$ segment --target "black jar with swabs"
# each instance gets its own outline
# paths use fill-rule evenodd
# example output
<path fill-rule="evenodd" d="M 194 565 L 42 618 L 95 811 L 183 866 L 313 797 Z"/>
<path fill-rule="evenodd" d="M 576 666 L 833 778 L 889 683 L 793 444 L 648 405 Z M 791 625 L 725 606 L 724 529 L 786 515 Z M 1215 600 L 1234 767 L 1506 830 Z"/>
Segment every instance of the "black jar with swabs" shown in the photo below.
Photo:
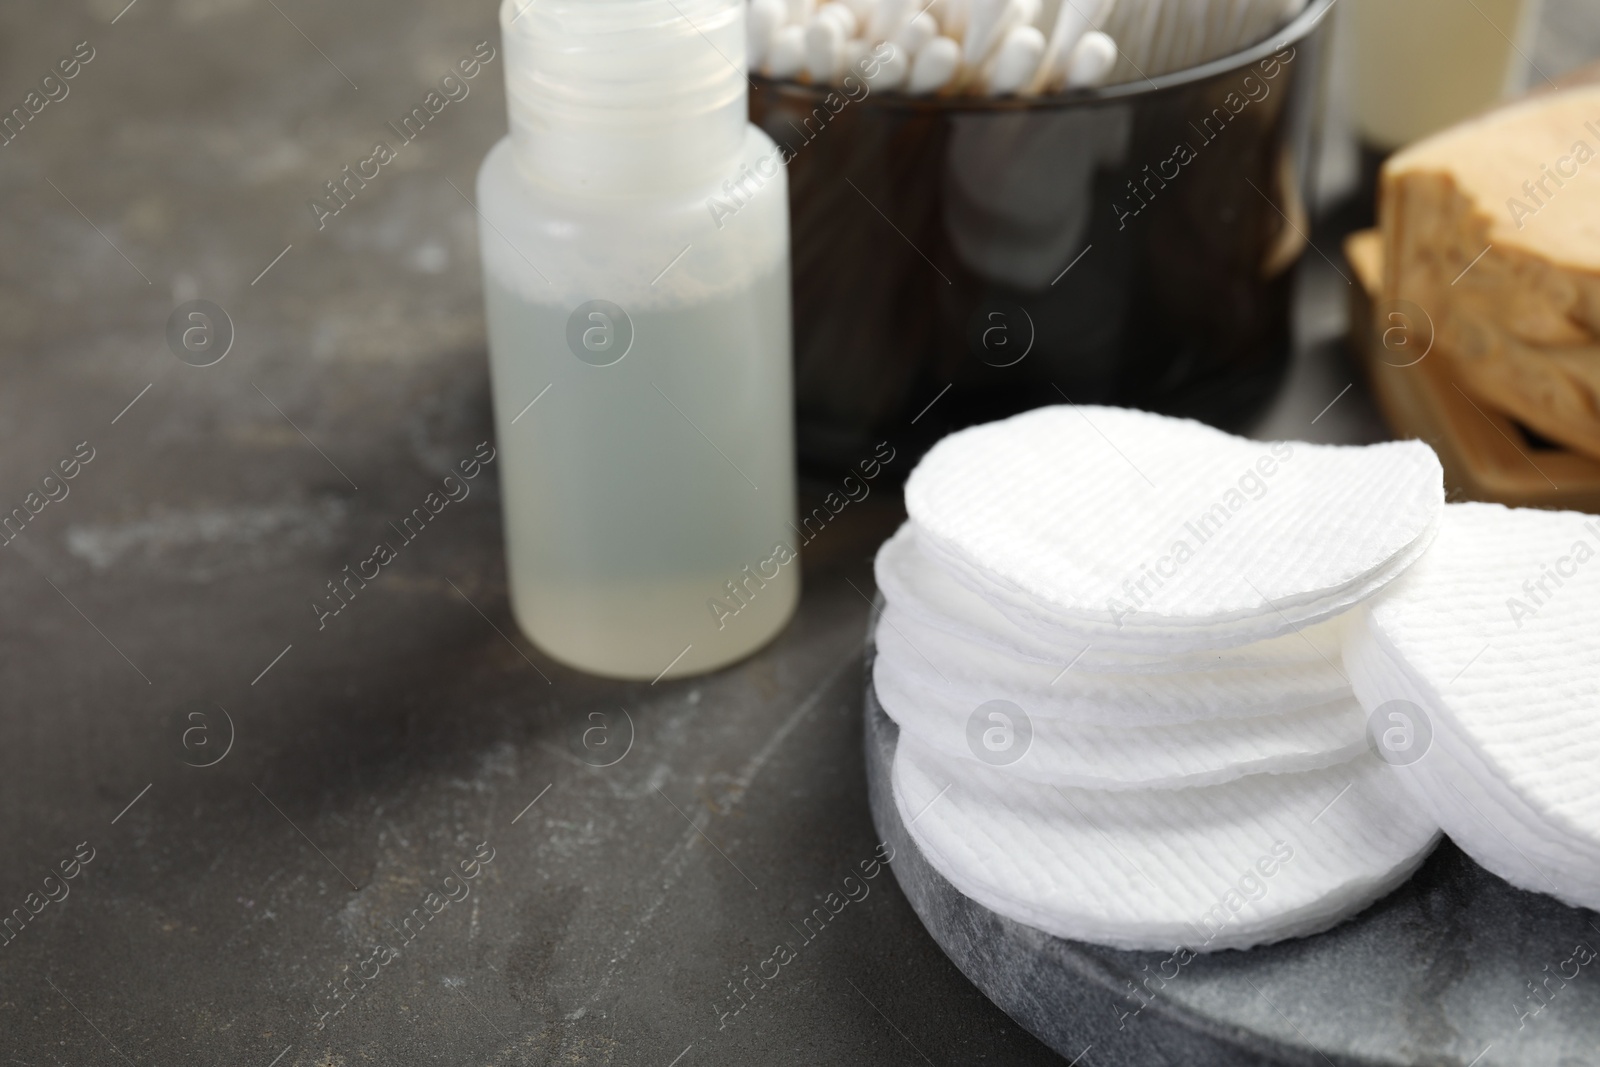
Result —
<path fill-rule="evenodd" d="M 1310 189 L 1329 0 L 1315 0 L 1287 26 L 1256 46 L 1182 72 L 1094 89 L 1023 98 L 926 97 L 753 78 L 751 118 L 785 149 L 790 186 L 798 443 L 801 463 L 816 472 L 842 468 L 887 438 L 914 454 L 953 429 L 1050 403 L 1111 403 L 1189 416 L 1229 429 L 1245 429 L 1273 398 L 1289 364 L 1294 269 L 1308 249 Z"/>

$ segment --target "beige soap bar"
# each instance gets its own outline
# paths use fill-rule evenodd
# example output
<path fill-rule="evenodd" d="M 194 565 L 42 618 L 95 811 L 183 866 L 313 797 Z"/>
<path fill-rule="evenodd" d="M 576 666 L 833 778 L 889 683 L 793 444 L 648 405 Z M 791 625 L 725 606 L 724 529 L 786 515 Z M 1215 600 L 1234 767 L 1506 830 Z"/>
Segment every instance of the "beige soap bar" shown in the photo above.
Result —
<path fill-rule="evenodd" d="M 1380 220 L 1383 238 L 1384 298 L 1416 302 L 1433 319 L 1440 349 L 1455 362 L 1468 389 L 1547 436 L 1594 455 L 1600 455 L 1600 165 L 1600 86 L 1585 87 L 1533 97 L 1427 139 L 1393 156 L 1382 174 Z"/>

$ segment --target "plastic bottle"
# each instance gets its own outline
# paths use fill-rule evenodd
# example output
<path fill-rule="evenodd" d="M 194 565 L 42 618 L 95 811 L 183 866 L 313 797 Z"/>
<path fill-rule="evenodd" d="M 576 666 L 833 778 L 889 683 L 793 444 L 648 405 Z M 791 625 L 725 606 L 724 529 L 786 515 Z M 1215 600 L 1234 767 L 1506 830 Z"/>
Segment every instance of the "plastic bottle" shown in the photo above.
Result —
<path fill-rule="evenodd" d="M 488 152 L 477 181 L 494 409 L 501 462 L 506 550 L 513 612 L 526 635 L 553 658 L 591 673 L 641 680 L 711 670 L 750 654 L 781 630 L 799 598 L 799 562 L 795 555 L 791 328 L 786 180 L 782 157 L 768 136 L 747 122 L 744 0 L 503 0 L 501 11 L 510 134 Z"/>

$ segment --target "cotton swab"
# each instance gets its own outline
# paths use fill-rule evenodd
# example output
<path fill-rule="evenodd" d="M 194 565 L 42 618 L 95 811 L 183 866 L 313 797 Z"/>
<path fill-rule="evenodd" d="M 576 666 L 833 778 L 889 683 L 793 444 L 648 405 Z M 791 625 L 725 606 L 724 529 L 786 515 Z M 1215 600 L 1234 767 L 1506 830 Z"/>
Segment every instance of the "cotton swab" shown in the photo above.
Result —
<path fill-rule="evenodd" d="M 778 30 L 768 52 L 764 72 L 771 77 L 781 79 L 791 79 L 800 74 L 805 65 L 805 28 L 799 25 L 787 25 Z"/>
<path fill-rule="evenodd" d="M 867 42 L 861 38 L 855 38 L 844 41 L 842 55 L 843 72 L 847 76 L 864 76 L 866 58 L 871 50 Z"/>
<path fill-rule="evenodd" d="M 1031 24 L 1013 27 L 996 50 L 984 73 L 985 91 L 990 95 L 1005 95 L 1016 92 L 1030 81 L 1044 53 L 1046 42 L 1043 34 Z"/>
<path fill-rule="evenodd" d="M 921 51 L 924 46 L 939 35 L 939 27 L 934 18 L 923 11 L 902 26 L 892 39 L 894 43 L 904 50 L 908 56 L 914 56 Z"/>
<path fill-rule="evenodd" d="M 990 49 L 997 43 L 1002 30 L 1000 24 L 1005 8 L 1015 0 L 971 0 L 966 31 L 961 38 L 963 63 L 969 67 L 976 67 L 986 58 Z"/>
<path fill-rule="evenodd" d="M 911 64 L 909 55 L 896 44 L 889 42 L 881 46 L 889 52 L 885 57 L 881 51 L 874 53 L 879 56 L 876 74 L 865 75 L 869 85 L 875 90 L 885 90 L 899 88 L 908 76 Z"/>
<path fill-rule="evenodd" d="M 831 84 L 837 81 L 844 69 L 844 45 L 846 37 L 841 27 L 841 18 L 829 16 L 829 8 L 842 8 L 842 4 L 827 4 L 806 28 L 804 40 L 805 70 L 814 81 Z M 853 18 L 846 9 L 844 14 Z"/>
<path fill-rule="evenodd" d="M 973 24 L 963 46 L 963 61 L 968 67 L 979 68 L 989 59 L 1012 29 L 1029 24 L 1037 14 L 1040 7 L 1040 0 L 975 0 Z"/>
<path fill-rule="evenodd" d="M 1118 57 L 1116 45 L 1110 37 L 1100 31 L 1091 31 L 1081 38 L 1068 58 L 1065 74 L 1065 87 L 1070 88 L 1089 88 L 1103 84 L 1114 68 Z"/>
<path fill-rule="evenodd" d="M 869 42 L 874 43 L 891 40 L 917 10 L 911 6 L 911 0 L 879 0 L 866 21 L 866 35 Z"/>
<path fill-rule="evenodd" d="M 1257 43 L 1304 11 L 1310 0 L 826 0 L 748 0 L 747 53 L 752 67 L 775 79 L 802 78 L 816 84 L 839 84 L 848 73 L 866 74 L 862 62 L 875 55 L 871 86 L 913 93 L 970 92 L 996 96 L 1088 88 L 1121 79 L 1151 78 L 1201 65 Z"/>
<path fill-rule="evenodd" d="M 970 27 L 971 21 L 971 7 L 974 0 L 937 0 L 937 11 L 931 8 L 929 13 L 934 14 L 945 35 L 959 43 L 963 40 Z"/>
<path fill-rule="evenodd" d="M 749 65 L 759 68 L 765 64 L 778 32 L 786 20 L 786 12 L 783 0 L 752 0 L 747 19 L 747 51 Z"/>
<path fill-rule="evenodd" d="M 909 93 L 917 95 L 934 92 L 945 87 L 954 79 L 960 65 L 961 47 L 953 38 L 940 36 L 930 41 L 915 54 L 906 88 Z"/>
<path fill-rule="evenodd" d="M 1052 80 L 1059 80 L 1058 75 L 1064 73 L 1068 54 L 1086 32 L 1097 28 L 1111 9 L 1111 0 L 1062 0 L 1046 49 L 1030 86 L 1030 91 L 1038 92 L 1046 88 Z"/>
<path fill-rule="evenodd" d="M 862 22 L 850 5 L 840 2 L 830 2 L 821 5 L 813 19 L 813 24 L 823 20 L 831 21 L 839 30 L 844 40 L 856 36 Z"/>

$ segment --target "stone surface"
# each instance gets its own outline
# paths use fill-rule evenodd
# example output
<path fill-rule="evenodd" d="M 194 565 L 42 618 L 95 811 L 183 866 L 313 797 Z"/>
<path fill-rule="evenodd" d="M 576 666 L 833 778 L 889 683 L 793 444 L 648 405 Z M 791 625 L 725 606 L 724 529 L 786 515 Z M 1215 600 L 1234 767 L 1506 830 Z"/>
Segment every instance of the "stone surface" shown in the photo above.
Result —
<path fill-rule="evenodd" d="M 889 876 L 803 944 L 796 927 L 875 852 L 861 749 L 861 652 L 873 551 L 901 517 L 890 490 L 851 505 L 805 549 L 806 593 L 798 620 L 761 656 L 709 678 L 630 686 L 595 681 L 555 667 L 519 638 L 506 608 L 494 466 L 322 631 L 309 605 L 491 432 L 471 180 L 505 123 L 498 60 L 319 231 L 308 204 L 481 41 L 496 40 L 493 3 L 272 0 L 13 0 L 0 7 L 0 108 L 11 109 L 82 40 L 95 56 L 0 154 L 0 455 L 0 505 L 15 507 L 82 441 L 96 456 L 0 555 L 0 911 L 40 909 L 0 951 L 0 1059 L 27 1065 L 591 1064 L 1048 1063 L 1058 1058 L 999 1011 L 945 958 Z M 1349 380 L 1327 356 L 1344 286 L 1319 265 L 1306 292 L 1302 371 L 1276 416 L 1293 436 L 1363 436 L 1359 387 L 1313 425 L 1310 420 Z M 486 840 L 495 859 L 319 1031 L 331 983 L 347 977 Z M 225 359 L 205 369 L 180 363 L 167 348 L 168 317 L 197 297 L 224 307 L 237 336 Z M 727 1024 L 732 982 L 759 970 L 780 939 L 800 946 L 795 958 Z M 95 851 L 62 902 L 43 904 L 44 879 L 84 841 Z M 1441 977 L 1472 967 L 1477 947 L 1441 935 Z M 1565 25 L 1596 25 L 1573 0 Z"/>

